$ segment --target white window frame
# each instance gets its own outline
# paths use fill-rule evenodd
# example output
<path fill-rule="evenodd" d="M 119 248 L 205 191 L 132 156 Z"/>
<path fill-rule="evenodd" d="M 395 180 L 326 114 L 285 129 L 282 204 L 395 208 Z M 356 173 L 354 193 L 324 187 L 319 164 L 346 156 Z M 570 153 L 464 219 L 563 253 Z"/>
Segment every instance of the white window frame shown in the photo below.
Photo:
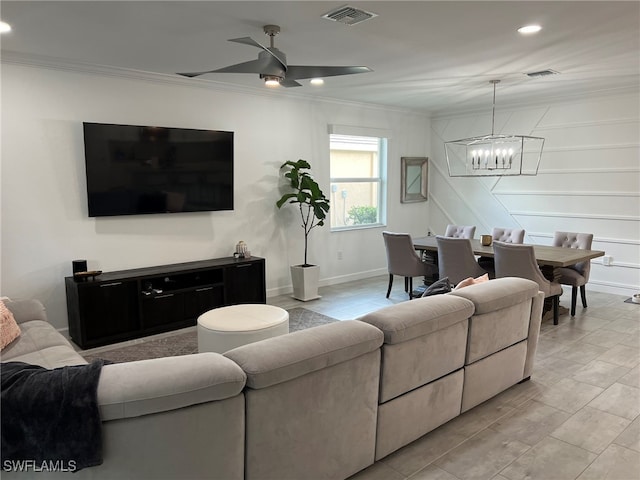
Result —
<path fill-rule="evenodd" d="M 329 127 L 329 147 L 331 150 L 331 135 L 342 135 L 356 137 L 370 137 L 378 139 L 378 176 L 366 178 L 358 177 L 354 178 L 348 177 L 330 177 L 330 184 L 339 183 L 365 183 L 369 184 L 374 183 L 378 185 L 378 222 L 368 224 L 337 226 L 331 226 L 331 232 L 347 231 L 382 227 L 386 226 L 387 202 L 387 159 L 389 146 L 388 145 L 390 135 L 388 131 L 363 127 L 355 127 L 335 126 Z M 330 215 L 336 212 L 330 211 Z M 332 205 L 332 209 L 336 206 Z"/>

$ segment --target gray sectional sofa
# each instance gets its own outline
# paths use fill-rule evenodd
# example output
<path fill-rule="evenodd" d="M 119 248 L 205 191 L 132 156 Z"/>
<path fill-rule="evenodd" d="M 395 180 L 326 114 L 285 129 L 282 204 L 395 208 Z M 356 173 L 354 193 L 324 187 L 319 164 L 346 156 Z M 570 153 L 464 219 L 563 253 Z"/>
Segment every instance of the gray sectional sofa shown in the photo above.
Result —
<path fill-rule="evenodd" d="M 74 478 L 291 479 L 346 478 L 531 375 L 540 326 L 543 298 L 536 283 L 525 279 L 505 278 L 474 285 L 449 294 L 413 300 L 382 309 L 356 320 L 333 323 L 239 347 L 224 354 L 206 353 L 104 366 L 97 391 L 102 424 L 104 464 L 74 473 Z M 86 363 L 65 339 L 47 323 L 43 307 L 38 301 L 7 302 L 22 330 L 21 337 L 2 352 L 2 361 L 22 361 L 51 368 Z M 32 478 L 33 473 L 2 472 L 4 478 Z M 41 473 L 36 478 L 57 478 L 65 475 Z"/>

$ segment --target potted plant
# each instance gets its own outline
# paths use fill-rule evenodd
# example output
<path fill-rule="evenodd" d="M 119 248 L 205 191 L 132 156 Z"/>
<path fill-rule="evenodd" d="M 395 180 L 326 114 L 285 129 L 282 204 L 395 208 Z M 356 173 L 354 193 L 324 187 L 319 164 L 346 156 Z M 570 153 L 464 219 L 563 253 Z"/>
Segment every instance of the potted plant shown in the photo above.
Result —
<path fill-rule="evenodd" d="M 304 264 L 291 266 L 291 272 L 294 294 L 294 298 L 304 301 L 318 298 L 319 266 L 308 264 L 308 237 L 313 228 L 324 225 L 324 221 L 330 208 L 329 201 L 309 172 L 311 168 L 309 163 L 301 158 L 297 161 L 287 161 L 280 168 L 287 180 L 288 191 L 277 201 L 276 205 L 279 209 L 286 204 L 298 204 L 304 235 Z"/>

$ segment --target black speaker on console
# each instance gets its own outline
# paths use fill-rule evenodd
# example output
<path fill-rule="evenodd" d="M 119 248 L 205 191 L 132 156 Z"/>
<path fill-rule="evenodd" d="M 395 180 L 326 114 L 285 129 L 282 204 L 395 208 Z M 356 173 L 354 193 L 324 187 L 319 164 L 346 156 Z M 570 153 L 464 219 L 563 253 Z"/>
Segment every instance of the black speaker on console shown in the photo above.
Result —
<path fill-rule="evenodd" d="M 78 272 L 86 272 L 87 270 L 87 261 L 85 260 L 73 260 L 72 263 L 72 269 L 74 277 Z"/>

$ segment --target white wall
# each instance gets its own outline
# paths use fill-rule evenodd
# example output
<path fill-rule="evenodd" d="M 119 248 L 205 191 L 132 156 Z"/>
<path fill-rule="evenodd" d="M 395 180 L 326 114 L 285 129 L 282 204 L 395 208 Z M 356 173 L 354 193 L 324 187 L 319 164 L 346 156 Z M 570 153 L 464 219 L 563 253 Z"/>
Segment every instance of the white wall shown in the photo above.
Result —
<path fill-rule="evenodd" d="M 444 115 L 432 119 L 432 158 L 429 223 L 433 232 L 442 232 L 448 223 L 477 225 L 477 234 L 490 233 L 493 226 L 525 228 L 529 243 L 551 244 L 554 231 L 593 232 L 594 238 L 593 249 L 604 251 L 613 258 L 613 266 L 603 266 L 601 258 L 593 261 L 588 289 L 629 295 L 640 290 L 640 101 L 637 91 L 613 96 L 592 97 L 510 109 L 498 108 L 496 112 L 496 133 L 526 134 L 546 138 L 538 176 L 529 177 L 455 178 L 448 177 L 443 145 L 444 141 L 491 133 L 491 111 Z"/>
<path fill-rule="evenodd" d="M 392 131 L 389 147 L 388 229 L 425 235 L 427 227 L 427 204 L 400 204 L 400 156 L 426 156 L 430 149 L 428 116 L 370 106 L 311 100 L 298 95 L 207 85 L 197 82 L 136 73 L 61 69 L 6 63 L 2 66 L 2 98 L 1 257 L 0 294 L 16 298 L 38 298 L 45 304 L 51 321 L 58 329 L 67 327 L 64 277 L 71 275 L 71 260 L 88 259 L 90 269 L 109 271 L 229 256 L 238 240 L 246 240 L 253 254 L 267 259 L 267 288 L 270 295 L 290 291 L 289 265 L 302 262 L 303 235 L 294 210 L 278 211 L 274 203 L 278 199 L 279 167 L 284 161 L 305 158 L 311 162 L 314 174 L 325 191 L 329 192 L 328 124 L 363 126 Z M 208 129 L 235 131 L 235 211 L 229 212 L 90 218 L 87 214 L 82 127 L 84 121 Z M 310 261 L 319 264 L 324 285 L 387 272 L 381 228 L 333 233 L 326 227 L 311 232 Z M 338 261 L 337 250 L 343 251 L 343 259 Z"/>

